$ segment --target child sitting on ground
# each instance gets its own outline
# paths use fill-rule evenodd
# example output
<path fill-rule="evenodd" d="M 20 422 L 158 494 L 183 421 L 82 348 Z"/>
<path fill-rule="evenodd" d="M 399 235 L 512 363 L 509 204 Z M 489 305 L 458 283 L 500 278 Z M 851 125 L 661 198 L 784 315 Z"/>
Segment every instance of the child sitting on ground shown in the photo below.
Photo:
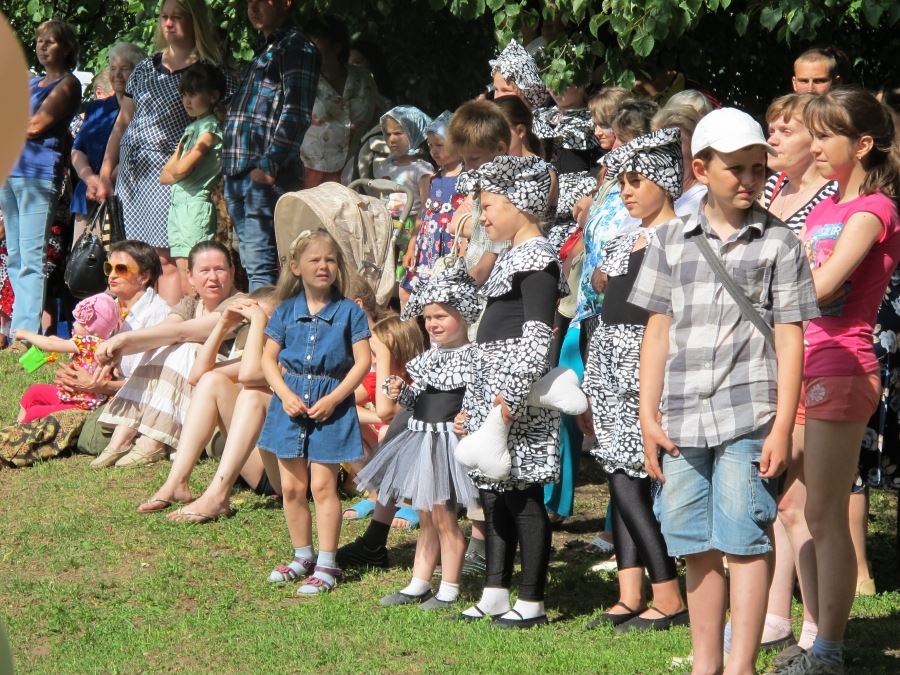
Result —
<path fill-rule="evenodd" d="M 74 354 L 72 363 L 93 376 L 98 367 L 95 355 L 97 346 L 115 332 L 119 324 L 119 311 L 115 298 L 105 293 L 100 293 L 80 301 L 72 312 L 75 321 L 72 338 L 68 340 L 54 336 L 46 336 L 19 329 L 15 333 L 15 339 L 24 340 L 43 351 Z M 16 421 L 22 423 L 41 418 L 56 412 L 72 408 L 94 410 L 105 402 L 107 396 L 86 391 L 69 394 L 53 384 L 33 384 L 27 389 L 20 402 L 20 411 Z"/>

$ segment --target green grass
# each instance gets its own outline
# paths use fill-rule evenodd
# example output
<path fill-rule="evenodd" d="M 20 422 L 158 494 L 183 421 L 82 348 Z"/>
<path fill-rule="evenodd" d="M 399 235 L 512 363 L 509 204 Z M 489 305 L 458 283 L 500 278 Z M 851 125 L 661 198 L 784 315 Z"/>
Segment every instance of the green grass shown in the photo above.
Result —
<path fill-rule="evenodd" d="M 386 572 L 353 573 L 330 595 L 305 600 L 294 597 L 293 586 L 274 587 L 265 582 L 270 568 L 289 554 L 289 542 L 281 512 L 250 492 L 236 493 L 234 517 L 208 526 L 175 525 L 158 515 L 139 515 L 134 507 L 163 481 L 168 463 L 134 470 L 92 471 L 85 456 L 51 461 L 30 469 L 0 471 L 0 614 L 5 620 L 19 672 L 51 673 L 90 672 L 349 672 L 402 673 L 537 672 L 666 673 L 671 657 L 691 651 L 687 628 L 664 634 L 616 636 L 609 629 L 587 632 L 583 627 L 590 616 L 616 599 L 615 577 L 601 577 L 588 570 L 595 561 L 578 542 L 591 538 L 601 526 L 600 514 L 605 504 L 604 490 L 593 484 L 599 473 L 589 460 L 585 464 L 585 485 L 578 487 L 577 518 L 564 530 L 555 534 L 547 605 L 553 622 L 549 627 L 522 633 L 496 630 L 486 624 L 460 624 L 412 607 L 381 610 L 377 599 L 407 583 L 415 536 L 392 532 L 390 544 L 396 566 Z M 896 501 L 893 495 L 874 494 L 871 551 L 880 595 L 857 601 L 849 630 L 849 666 L 853 672 L 886 673 L 900 670 L 900 598 L 894 542 Z M 7 353 L 0 353 L 0 424 L 13 421 L 18 398 L 28 381 Z M 196 470 L 193 486 L 198 493 L 211 478 L 215 466 L 205 461 Z M 361 534 L 365 523 L 345 526 L 342 542 Z M 477 598 L 478 585 L 467 581 L 462 588 L 467 599 Z"/>

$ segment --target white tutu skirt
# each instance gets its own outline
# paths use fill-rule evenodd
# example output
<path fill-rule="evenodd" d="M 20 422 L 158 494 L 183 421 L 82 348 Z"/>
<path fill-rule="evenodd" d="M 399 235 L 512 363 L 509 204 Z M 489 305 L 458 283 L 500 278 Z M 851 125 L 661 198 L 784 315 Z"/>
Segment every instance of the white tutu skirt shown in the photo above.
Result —
<path fill-rule="evenodd" d="M 379 502 L 383 504 L 406 500 L 418 511 L 431 511 L 434 505 L 444 503 L 471 504 L 478 495 L 478 491 L 467 474 L 467 469 L 457 462 L 453 451 L 459 440 L 452 430 L 452 423 L 426 423 L 411 418 L 406 429 L 387 442 L 358 474 L 355 480 L 360 487 L 377 492 Z"/>

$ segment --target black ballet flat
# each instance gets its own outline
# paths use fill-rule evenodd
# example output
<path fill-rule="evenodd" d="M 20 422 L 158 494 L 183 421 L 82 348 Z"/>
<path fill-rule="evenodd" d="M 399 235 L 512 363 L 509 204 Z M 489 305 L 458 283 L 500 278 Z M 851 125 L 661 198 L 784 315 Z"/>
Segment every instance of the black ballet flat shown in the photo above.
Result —
<path fill-rule="evenodd" d="M 592 630 L 604 625 L 618 626 L 631 620 L 639 616 L 646 608 L 633 609 L 622 602 L 617 602 L 614 606 L 619 606 L 628 610 L 627 613 L 617 613 L 603 612 L 599 618 L 593 620 L 586 625 L 587 629 Z"/>
<path fill-rule="evenodd" d="M 508 619 L 500 617 L 494 619 L 491 624 L 499 628 L 510 629 L 528 629 L 540 625 L 544 625 L 548 623 L 547 615 L 542 615 L 526 619 L 516 610 L 512 609 L 509 612 L 517 615 L 520 619 Z"/>

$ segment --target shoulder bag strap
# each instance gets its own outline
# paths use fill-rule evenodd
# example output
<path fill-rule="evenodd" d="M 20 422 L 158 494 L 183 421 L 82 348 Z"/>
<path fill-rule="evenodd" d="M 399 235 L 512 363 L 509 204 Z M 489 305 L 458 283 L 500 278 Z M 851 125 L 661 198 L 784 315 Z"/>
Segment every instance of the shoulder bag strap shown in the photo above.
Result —
<path fill-rule="evenodd" d="M 695 242 L 706 260 L 712 267 L 717 276 L 737 304 L 744 317 L 753 323 L 763 335 L 768 345 L 774 349 L 774 337 L 772 327 L 768 324 L 754 307 L 743 291 L 726 269 L 721 259 L 713 250 L 706 238 L 705 234 L 701 232 L 691 237 Z"/>

